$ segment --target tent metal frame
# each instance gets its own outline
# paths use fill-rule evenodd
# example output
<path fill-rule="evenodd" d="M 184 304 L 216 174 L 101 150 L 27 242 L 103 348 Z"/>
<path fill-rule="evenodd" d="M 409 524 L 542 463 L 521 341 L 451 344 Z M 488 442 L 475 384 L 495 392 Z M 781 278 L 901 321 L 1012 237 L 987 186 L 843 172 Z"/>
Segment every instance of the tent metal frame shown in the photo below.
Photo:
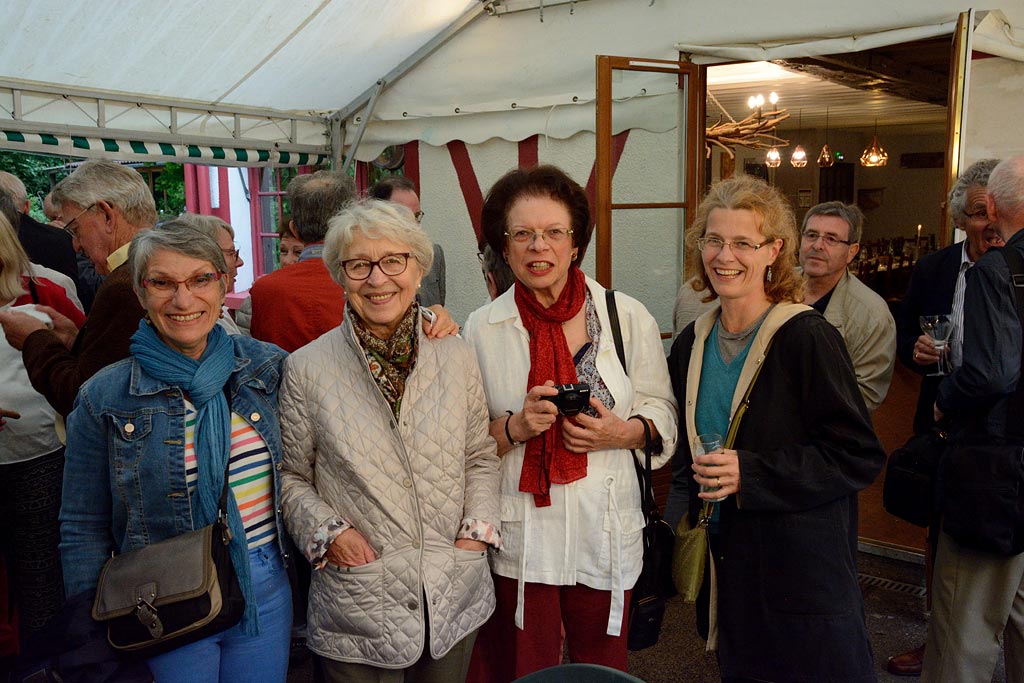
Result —
<path fill-rule="evenodd" d="M 288 152 L 316 154 L 330 154 L 328 117 L 312 114 L 305 114 L 262 108 L 210 105 L 198 102 L 87 90 L 0 79 L 0 128 L 11 126 L 20 132 L 135 140 L 143 142 L 175 144 L 192 144 L 230 148 L 271 148 Z M 145 112 L 167 129 L 167 133 L 115 128 L 109 125 L 113 119 L 108 117 L 108 107 L 121 109 L 136 108 Z M 68 100 L 96 125 L 82 126 L 26 119 L 50 104 Z M 183 134 L 180 129 L 203 117 L 209 117 L 219 122 L 226 136 Z M 322 130 L 324 145 L 298 144 L 300 127 L 312 126 Z M 276 134 L 269 137 L 251 137 L 246 134 L 258 127 L 265 128 L 269 126 L 276 130 Z M 31 111 L 25 111 L 23 99 L 28 96 L 49 101 Z"/>

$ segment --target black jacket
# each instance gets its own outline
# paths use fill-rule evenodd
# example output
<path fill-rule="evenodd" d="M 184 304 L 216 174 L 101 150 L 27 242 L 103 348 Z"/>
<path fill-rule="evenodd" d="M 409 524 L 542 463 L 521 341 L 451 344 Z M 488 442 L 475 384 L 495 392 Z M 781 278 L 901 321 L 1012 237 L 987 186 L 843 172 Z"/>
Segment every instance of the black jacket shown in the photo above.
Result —
<path fill-rule="evenodd" d="M 60 272 L 71 278 L 78 290 L 79 286 L 77 262 L 71 236 L 62 230 L 39 222 L 26 214 L 21 214 L 18 229 L 18 238 L 32 262 Z"/>
<path fill-rule="evenodd" d="M 815 311 L 800 313 L 777 329 L 734 443 L 740 457 L 741 491 L 720 504 L 719 532 L 711 540 L 717 575 L 717 617 L 721 676 L 783 682 L 875 681 L 874 666 L 865 624 L 856 566 L 857 492 L 872 483 L 885 461 L 885 454 L 873 430 L 844 343 L 837 330 Z M 688 363 L 696 339 L 693 323 L 674 342 L 668 364 L 679 406 L 686 406 Z M 700 503 L 690 467 L 693 460 L 685 439 L 681 438 L 673 463 L 673 492 L 686 489 L 691 520 L 696 519 Z M 707 633 L 708 586 L 697 606 L 698 630 Z"/>
<path fill-rule="evenodd" d="M 923 376 L 913 426 L 915 435 L 925 433 L 934 425 L 933 407 L 942 377 L 926 375 L 936 370 L 936 365 L 922 366 L 913 361 L 913 349 L 917 339 L 922 333 L 919 322 L 919 316 L 949 314 L 952 309 L 955 287 L 964 247 L 960 242 L 921 258 L 914 267 L 908 288 L 896 311 L 897 339 L 897 356 L 904 366 Z"/>

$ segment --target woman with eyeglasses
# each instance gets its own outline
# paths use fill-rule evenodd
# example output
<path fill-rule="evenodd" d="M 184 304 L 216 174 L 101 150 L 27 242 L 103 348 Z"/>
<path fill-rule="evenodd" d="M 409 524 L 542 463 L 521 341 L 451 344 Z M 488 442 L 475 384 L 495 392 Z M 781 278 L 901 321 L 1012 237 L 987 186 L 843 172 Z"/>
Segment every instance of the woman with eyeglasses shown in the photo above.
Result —
<path fill-rule="evenodd" d="M 507 262 L 516 279 L 513 287 L 469 317 L 464 333 L 479 358 L 490 417 L 490 432 L 502 457 L 500 505 L 504 550 L 491 556 L 499 604 L 478 648 L 479 679 L 507 681 L 562 662 L 561 623 L 572 660 L 626 670 L 626 640 L 630 595 L 641 569 L 643 518 L 639 485 L 630 449 L 654 448 L 653 468 L 665 464 L 675 445 L 676 413 L 657 323 L 640 302 L 619 292 L 615 294 L 626 367 L 619 361 L 604 288 L 584 275 L 579 266 L 593 233 L 588 199 L 583 189 L 558 167 L 543 166 L 507 172 L 489 191 L 481 218 L 487 244 Z M 574 407 L 558 402 L 558 385 L 586 384 L 590 395 Z"/>
<path fill-rule="evenodd" d="M 146 313 L 131 341 L 131 356 L 100 371 L 82 387 L 69 418 L 61 523 L 61 550 L 67 596 L 96 588 L 102 566 L 112 553 L 125 553 L 207 525 L 215 520 L 225 475 L 229 484 L 227 519 L 233 536 L 228 549 L 247 605 L 240 622 L 226 630 L 146 661 L 157 681 L 286 681 L 292 610 L 285 565 L 284 530 L 279 511 L 280 429 L 278 419 L 278 390 L 285 353 L 276 346 L 241 336 L 230 336 L 217 324 L 225 296 L 227 267 L 224 250 L 213 239 L 182 221 L 174 220 L 134 236 L 128 258 L 133 286 Z"/>
<path fill-rule="evenodd" d="M 695 526 L 705 501 L 716 501 L 709 525 L 711 560 L 697 604 L 697 629 L 717 654 L 723 681 L 875 681 L 875 674 L 857 578 L 857 492 L 872 483 L 886 457 L 873 430 L 841 335 L 821 315 L 802 304 L 803 282 L 795 267 L 799 239 L 792 210 L 778 190 L 748 175 L 713 184 L 700 206 L 686 238 L 688 265 L 698 275 L 693 286 L 720 304 L 689 325 L 673 343 L 668 365 L 686 434 L 673 459 L 674 474 L 666 518 L 673 524 L 685 513 Z M 697 435 L 726 435 L 750 381 L 754 383 L 732 448 L 693 455 Z"/>
<path fill-rule="evenodd" d="M 431 265 L 433 247 L 409 211 L 390 202 L 370 199 L 351 205 L 332 218 L 322 257 L 333 279 L 344 289 L 347 303 L 343 324 L 293 353 L 286 365 L 281 401 L 284 446 L 283 503 L 286 522 L 295 542 L 314 567 L 308 606 L 308 648 L 321 655 L 326 681 L 464 681 L 477 629 L 493 611 L 494 593 L 487 562 L 487 547 L 499 547 L 496 447 L 487 430 L 487 415 L 477 362 L 469 346 L 458 337 L 430 338 L 421 322 L 430 313 L 415 302 L 418 285 Z"/>

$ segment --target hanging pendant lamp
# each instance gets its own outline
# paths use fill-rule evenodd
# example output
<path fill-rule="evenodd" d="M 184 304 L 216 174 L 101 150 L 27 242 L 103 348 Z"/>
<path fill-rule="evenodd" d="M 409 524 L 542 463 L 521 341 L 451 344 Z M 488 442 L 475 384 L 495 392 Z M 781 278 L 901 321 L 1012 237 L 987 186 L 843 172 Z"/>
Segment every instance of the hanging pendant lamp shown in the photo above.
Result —
<path fill-rule="evenodd" d="M 807 164 L 807 155 L 805 150 L 802 145 L 798 143 L 791 154 L 790 163 L 795 168 L 804 168 Z M 802 109 L 798 113 L 799 118 L 798 129 L 798 138 L 802 136 Z"/>
<path fill-rule="evenodd" d="M 872 142 L 863 152 L 860 158 L 860 165 L 867 167 L 877 167 L 886 166 L 888 159 L 888 155 L 878 142 L 877 133 L 877 120 L 876 118 L 874 132 Z"/>
<path fill-rule="evenodd" d="M 781 164 L 781 154 L 776 146 L 772 146 L 766 153 L 765 162 L 766 166 L 770 168 L 778 168 Z"/>
<path fill-rule="evenodd" d="M 817 164 L 822 168 L 827 168 L 833 166 L 835 160 L 829 147 L 828 143 L 829 121 L 829 110 L 827 107 L 826 112 L 826 119 L 825 142 L 817 158 Z"/>

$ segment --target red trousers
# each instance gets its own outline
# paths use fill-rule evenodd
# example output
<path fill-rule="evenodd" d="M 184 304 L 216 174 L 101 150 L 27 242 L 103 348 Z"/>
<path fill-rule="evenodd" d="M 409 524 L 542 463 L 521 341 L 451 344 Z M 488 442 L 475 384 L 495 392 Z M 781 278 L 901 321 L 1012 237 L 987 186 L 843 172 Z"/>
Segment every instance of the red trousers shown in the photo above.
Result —
<path fill-rule="evenodd" d="M 624 613 L 619 637 L 606 634 L 612 592 L 593 589 L 582 585 L 566 586 L 525 583 L 524 627 L 521 631 L 515 625 L 517 594 L 517 580 L 494 575 L 497 603 L 496 612 L 479 632 L 466 683 L 507 683 L 532 672 L 560 664 L 562 660 L 561 628 L 563 624 L 571 662 L 598 664 L 625 671 L 627 667 L 626 633 L 631 591 L 626 591 Z"/>

